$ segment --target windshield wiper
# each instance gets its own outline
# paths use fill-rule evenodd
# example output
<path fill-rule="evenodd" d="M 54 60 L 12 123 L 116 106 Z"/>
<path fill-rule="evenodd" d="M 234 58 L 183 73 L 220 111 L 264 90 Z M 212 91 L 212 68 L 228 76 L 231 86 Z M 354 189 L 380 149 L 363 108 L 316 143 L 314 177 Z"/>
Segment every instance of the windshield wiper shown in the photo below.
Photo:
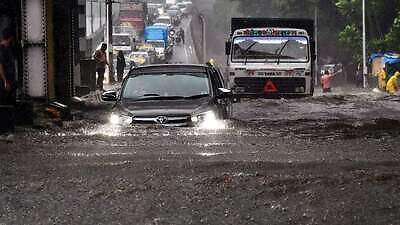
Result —
<path fill-rule="evenodd" d="M 209 94 L 198 94 L 200 95 L 196 95 L 185 97 L 185 99 L 195 99 L 200 98 L 209 97 Z"/>
<path fill-rule="evenodd" d="M 282 47 L 281 47 L 277 56 L 277 65 L 281 64 L 280 63 L 280 60 L 284 49 L 285 49 L 288 44 L 290 40 L 287 40 Z"/>
<path fill-rule="evenodd" d="M 150 96 L 161 96 L 158 94 L 144 94 L 143 96 L 145 97 Z"/>
<path fill-rule="evenodd" d="M 245 56 L 245 60 L 244 65 L 248 64 L 247 63 L 248 57 L 248 55 L 247 55 L 250 49 L 258 43 L 259 42 L 255 42 L 253 43 L 249 46 L 249 47 L 245 49 L 245 54 L 244 52 Z"/>

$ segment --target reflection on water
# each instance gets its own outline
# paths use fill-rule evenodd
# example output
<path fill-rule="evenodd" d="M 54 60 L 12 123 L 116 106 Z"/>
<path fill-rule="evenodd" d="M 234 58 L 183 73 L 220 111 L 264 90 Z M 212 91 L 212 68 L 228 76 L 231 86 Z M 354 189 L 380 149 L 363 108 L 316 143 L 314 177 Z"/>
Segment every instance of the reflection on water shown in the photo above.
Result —
<path fill-rule="evenodd" d="M 206 152 L 201 152 L 203 153 L 198 153 L 195 155 L 205 156 L 203 157 L 208 157 L 222 155 L 226 154 L 228 153 L 223 153 L 225 152 L 221 153 Z"/>

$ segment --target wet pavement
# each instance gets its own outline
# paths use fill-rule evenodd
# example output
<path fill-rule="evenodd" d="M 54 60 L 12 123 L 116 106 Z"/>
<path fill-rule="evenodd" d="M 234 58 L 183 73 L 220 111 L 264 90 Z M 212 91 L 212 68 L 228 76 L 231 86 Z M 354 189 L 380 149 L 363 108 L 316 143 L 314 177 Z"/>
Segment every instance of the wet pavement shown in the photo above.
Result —
<path fill-rule="evenodd" d="M 336 89 L 336 94 L 322 95 L 318 90 L 315 97 L 287 100 L 244 100 L 234 107 L 234 119 L 223 121 L 218 129 L 180 128 L 167 128 L 155 126 L 134 126 L 126 128 L 112 126 L 107 122 L 109 103 L 92 102 L 83 110 L 75 111 L 75 120 L 58 127 L 46 129 L 18 128 L 14 136 L 0 141 L 0 224 L 372 224 L 400 224 L 400 137 L 400 98 L 387 96 L 355 89 Z"/>
<path fill-rule="evenodd" d="M 180 28 L 184 29 L 185 43 L 181 42 L 175 45 L 174 47 L 174 51 L 172 57 L 169 61 L 169 63 L 190 64 L 194 64 L 199 63 L 195 50 L 195 48 L 190 27 L 191 16 L 190 15 L 184 18 L 183 18 L 179 26 L 176 30 Z"/>

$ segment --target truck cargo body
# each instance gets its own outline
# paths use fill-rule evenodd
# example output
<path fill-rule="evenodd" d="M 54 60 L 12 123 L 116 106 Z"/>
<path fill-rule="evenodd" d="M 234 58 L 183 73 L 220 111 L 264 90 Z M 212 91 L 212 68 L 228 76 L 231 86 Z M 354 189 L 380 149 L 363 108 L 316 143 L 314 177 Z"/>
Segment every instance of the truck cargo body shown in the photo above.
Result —
<path fill-rule="evenodd" d="M 146 3 L 138 1 L 136 2 L 131 2 L 121 3 L 120 10 L 120 22 L 122 26 L 130 26 L 134 28 L 137 32 L 139 35 L 139 33 L 143 33 L 147 20 L 147 10 Z"/>

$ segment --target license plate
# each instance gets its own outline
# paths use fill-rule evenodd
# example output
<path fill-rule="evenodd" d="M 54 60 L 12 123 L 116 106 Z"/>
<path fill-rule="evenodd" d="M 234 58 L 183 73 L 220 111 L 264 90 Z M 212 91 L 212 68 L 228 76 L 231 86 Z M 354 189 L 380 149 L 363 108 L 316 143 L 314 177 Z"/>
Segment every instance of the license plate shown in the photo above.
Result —
<path fill-rule="evenodd" d="M 282 76 L 282 72 L 257 72 L 257 76 L 270 77 L 278 76 Z"/>

